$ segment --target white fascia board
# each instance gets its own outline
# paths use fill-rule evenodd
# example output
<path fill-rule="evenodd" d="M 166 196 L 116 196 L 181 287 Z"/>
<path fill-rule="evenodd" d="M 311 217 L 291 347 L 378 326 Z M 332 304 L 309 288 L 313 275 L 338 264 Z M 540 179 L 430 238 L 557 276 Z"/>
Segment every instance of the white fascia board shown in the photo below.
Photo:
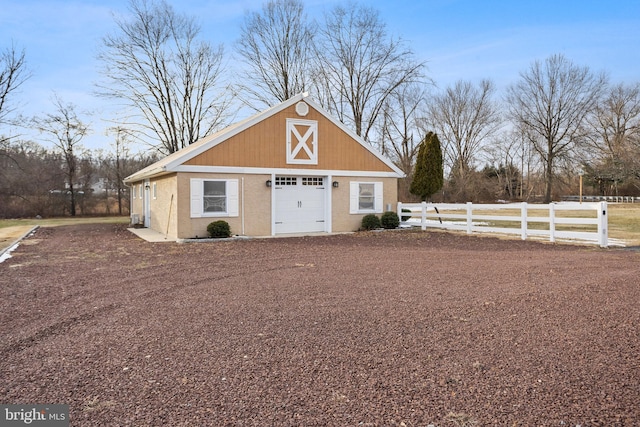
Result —
<path fill-rule="evenodd" d="M 169 173 L 166 169 L 166 167 L 159 167 L 150 170 L 146 170 L 140 171 L 129 176 L 123 179 L 123 182 L 128 183 L 139 181 L 153 177 L 160 176 Z"/>
<path fill-rule="evenodd" d="M 301 169 L 289 168 L 268 168 L 246 167 L 231 167 L 209 166 L 196 166 L 189 165 L 185 166 L 179 166 L 173 169 L 172 172 L 195 173 L 222 173 L 227 174 L 266 175 L 283 175 L 326 176 L 369 177 L 376 177 L 399 178 L 403 177 L 394 172 L 366 171 L 342 170 Z"/>
<path fill-rule="evenodd" d="M 385 156 L 368 143 L 366 141 L 324 109 L 313 101 L 309 99 L 304 99 L 304 101 L 311 105 L 315 109 L 355 140 L 366 149 L 397 173 L 399 178 L 406 176 L 405 173 L 394 164 Z"/>

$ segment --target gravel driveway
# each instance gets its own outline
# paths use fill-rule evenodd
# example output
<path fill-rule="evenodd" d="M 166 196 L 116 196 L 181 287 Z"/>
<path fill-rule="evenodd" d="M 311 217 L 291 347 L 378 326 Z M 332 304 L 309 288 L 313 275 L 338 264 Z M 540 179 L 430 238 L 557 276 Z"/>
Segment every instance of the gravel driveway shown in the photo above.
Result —
<path fill-rule="evenodd" d="M 0 267 L 0 403 L 62 403 L 70 405 L 72 426 L 508 426 L 632 426 L 640 424 L 640 252 L 628 250 L 557 245 L 435 232 L 386 232 L 314 237 L 242 240 L 187 244 L 143 242 L 118 224 L 42 228 L 22 243 Z"/>

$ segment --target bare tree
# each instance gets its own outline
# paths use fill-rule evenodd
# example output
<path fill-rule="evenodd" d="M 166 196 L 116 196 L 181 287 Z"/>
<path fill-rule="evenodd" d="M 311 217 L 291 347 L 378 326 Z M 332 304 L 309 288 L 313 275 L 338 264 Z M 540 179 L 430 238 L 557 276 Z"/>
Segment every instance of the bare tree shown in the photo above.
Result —
<path fill-rule="evenodd" d="M 14 45 L 0 53 L 0 124 L 5 123 L 8 115 L 16 109 L 10 106 L 10 95 L 18 89 L 30 76 L 26 68 L 25 51 L 17 52 Z"/>
<path fill-rule="evenodd" d="M 588 136 L 589 147 L 594 154 L 593 159 L 596 163 L 592 169 L 595 179 L 602 183 L 603 180 L 610 182 L 614 185 L 616 191 L 618 183 L 630 178 L 640 178 L 640 129 L 640 84 L 631 85 L 619 84 L 613 87 L 597 106 L 593 115 L 589 116 L 588 121 L 593 133 Z"/>
<path fill-rule="evenodd" d="M 607 83 L 606 75 L 592 73 L 588 67 L 581 67 L 574 64 L 562 55 L 552 55 L 543 62 L 535 61 L 528 70 L 520 73 L 520 80 L 508 88 L 506 98 L 508 105 L 510 118 L 516 125 L 522 127 L 528 139 L 544 163 L 545 189 L 544 199 L 547 203 L 551 201 L 556 161 L 570 154 L 571 148 L 584 141 L 586 134 L 585 121 L 588 115 L 595 107 Z"/>
<path fill-rule="evenodd" d="M 79 142 L 89 133 L 89 127 L 79 119 L 75 110 L 75 106 L 71 104 L 65 104 L 59 97 L 55 96 L 53 100 L 55 109 L 54 113 L 46 114 L 45 118 L 33 120 L 35 127 L 41 132 L 45 134 L 47 139 L 53 143 L 64 159 L 65 177 L 66 190 L 70 196 L 69 206 L 71 215 L 76 216 L 76 209 L 78 161 L 78 151 L 82 149 Z"/>
<path fill-rule="evenodd" d="M 261 12 L 248 13 L 241 28 L 241 34 L 236 47 L 238 53 L 248 68 L 243 76 L 240 88 L 253 100 L 269 106 L 277 102 L 282 102 L 308 89 L 311 74 L 310 70 L 313 51 L 312 45 L 314 29 L 312 24 L 308 21 L 304 12 L 304 4 L 299 0 L 272 0 L 264 5 Z"/>
<path fill-rule="evenodd" d="M 10 218 L 30 216 L 55 214 L 58 198 L 49 191 L 54 188 L 60 188 L 64 182 L 61 172 L 61 160 L 60 155 L 51 152 L 35 142 L 20 140 L 10 144 L 6 141 L 0 145 L 0 217 Z"/>
<path fill-rule="evenodd" d="M 531 195 L 532 187 L 531 183 L 532 175 L 537 166 L 533 164 L 534 159 L 531 152 L 531 146 L 518 129 L 505 129 L 492 138 L 488 147 L 483 150 L 489 165 L 488 167 L 494 173 L 499 185 L 500 192 L 497 196 L 512 199 L 528 200 Z"/>
<path fill-rule="evenodd" d="M 612 157 L 619 157 L 623 155 L 627 146 L 636 142 L 640 141 L 640 84 L 630 85 L 619 84 L 613 87 L 603 99 L 598 103 L 592 116 L 588 120 L 595 132 L 590 139 L 593 147 Z"/>
<path fill-rule="evenodd" d="M 115 139 L 112 144 L 113 152 L 103 162 L 108 186 L 116 192 L 116 197 L 119 215 L 123 215 L 123 201 L 125 197 L 125 188 L 123 179 L 133 172 L 127 167 L 130 157 L 128 134 L 125 129 L 119 127 L 109 128 L 109 133 L 115 134 Z"/>
<path fill-rule="evenodd" d="M 0 53 L 0 143 L 8 141 L 10 138 L 1 131 L 3 125 L 12 124 L 9 118 L 16 108 L 12 102 L 12 94 L 31 76 L 26 67 L 25 51 L 18 52 L 13 44 L 13 45 Z M 0 153 L 2 157 L 9 156 L 9 152 Z"/>
<path fill-rule="evenodd" d="M 423 86 L 418 84 L 409 84 L 399 86 L 385 102 L 382 111 L 379 134 L 380 138 L 379 148 L 381 152 L 391 158 L 396 165 L 405 173 L 406 177 L 399 182 L 399 195 L 402 200 L 406 200 L 410 197 L 409 186 L 413 178 L 413 171 L 424 131 L 420 128 L 420 119 L 422 118 L 425 99 L 425 90 Z"/>
<path fill-rule="evenodd" d="M 132 124 L 146 136 L 160 142 L 159 151 L 171 153 L 185 147 L 211 132 L 222 123 L 229 108 L 229 99 L 219 87 L 221 83 L 223 52 L 222 46 L 215 48 L 208 43 L 196 40 L 200 30 L 193 19 L 176 13 L 170 5 L 163 0 L 156 3 L 151 0 L 130 0 L 130 11 L 132 15 L 130 19 L 115 19 L 119 33 L 103 37 L 104 50 L 98 55 L 104 67 L 103 73 L 108 81 L 99 85 L 102 95 L 122 100 L 133 110 Z"/>
<path fill-rule="evenodd" d="M 325 16 L 325 25 L 319 32 L 320 38 L 317 44 L 316 78 L 320 101 L 344 123 L 353 126 L 356 133 L 364 139 L 369 140 L 369 133 L 374 127 L 387 98 L 401 85 L 422 80 L 424 63 L 415 61 L 413 53 L 400 39 L 388 37 L 385 24 L 381 20 L 378 12 L 372 8 L 352 3 L 345 7 L 338 6 Z"/>
<path fill-rule="evenodd" d="M 429 104 L 426 125 L 436 130 L 442 141 L 446 160 L 457 189 L 465 196 L 467 192 L 467 185 L 470 179 L 480 149 L 483 143 L 498 130 L 502 123 L 499 113 L 499 108 L 492 98 L 495 91 L 495 85 L 489 80 L 482 80 L 476 88 L 471 82 L 459 81 L 433 98 Z"/>

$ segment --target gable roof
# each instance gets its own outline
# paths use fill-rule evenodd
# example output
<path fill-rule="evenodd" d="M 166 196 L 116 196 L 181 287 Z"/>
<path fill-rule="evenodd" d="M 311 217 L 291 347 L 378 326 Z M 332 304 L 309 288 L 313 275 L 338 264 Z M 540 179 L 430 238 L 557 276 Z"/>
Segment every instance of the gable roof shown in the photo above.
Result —
<path fill-rule="evenodd" d="M 148 178 L 179 171 L 182 164 L 240 133 L 254 125 L 303 100 L 335 125 L 391 169 L 398 178 L 406 175 L 387 158 L 359 136 L 309 98 L 306 92 L 293 97 L 288 100 L 227 127 L 220 131 L 202 138 L 189 146 L 171 154 L 164 158 L 129 176 L 124 179 L 125 184 Z"/>

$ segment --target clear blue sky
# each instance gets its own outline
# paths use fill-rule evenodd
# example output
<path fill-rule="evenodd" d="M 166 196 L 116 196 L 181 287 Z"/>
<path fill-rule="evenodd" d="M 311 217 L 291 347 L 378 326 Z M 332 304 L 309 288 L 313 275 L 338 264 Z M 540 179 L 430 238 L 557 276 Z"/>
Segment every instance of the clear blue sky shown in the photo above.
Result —
<path fill-rule="evenodd" d="M 578 65 L 588 66 L 594 71 L 606 71 L 613 82 L 640 82 L 640 0 L 422 0 L 404 1 L 364 0 L 360 1 L 379 10 L 392 35 L 402 37 L 414 51 L 419 59 L 427 62 L 429 76 L 441 89 L 459 80 L 477 81 L 483 78 L 493 79 L 501 92 L 536 60 L 543 60 L 553 54 L 561 53 Z M 95 133 L 85 140 L 85 147 L 108 149 L 111 138 L 103 135 L 106 124 L 100 119 L 108 117 L 113 107 L 105 100 L 94 97 L 94 84 L 99 78 L 96 54 L 102 37 L 114 29 L 112 12 L 122 14 L 127 12 L 127 0 L 0 0 L 0 49 L 4 50 L 13 43 L 26 51 L 28 66 L 33 75 L 25 84 L 16 98 L 22 104 L 21 111 L 30 116 L 52 112 L 51 96 L 55 91 L 64 101 L 74 103 L 79 111 L 88 110 L 96 114 L 91 119 Z M 202 27 L 202 37 L 214 44 L 223 43 L 230 54 L 245 12 L 260 9 L 263 0 L 168 0 L 178 11 L 198 18 Z M 322 13 L 343 0 L 306 0 L 305 4 L 310 17 L 322 18 Z"/>

